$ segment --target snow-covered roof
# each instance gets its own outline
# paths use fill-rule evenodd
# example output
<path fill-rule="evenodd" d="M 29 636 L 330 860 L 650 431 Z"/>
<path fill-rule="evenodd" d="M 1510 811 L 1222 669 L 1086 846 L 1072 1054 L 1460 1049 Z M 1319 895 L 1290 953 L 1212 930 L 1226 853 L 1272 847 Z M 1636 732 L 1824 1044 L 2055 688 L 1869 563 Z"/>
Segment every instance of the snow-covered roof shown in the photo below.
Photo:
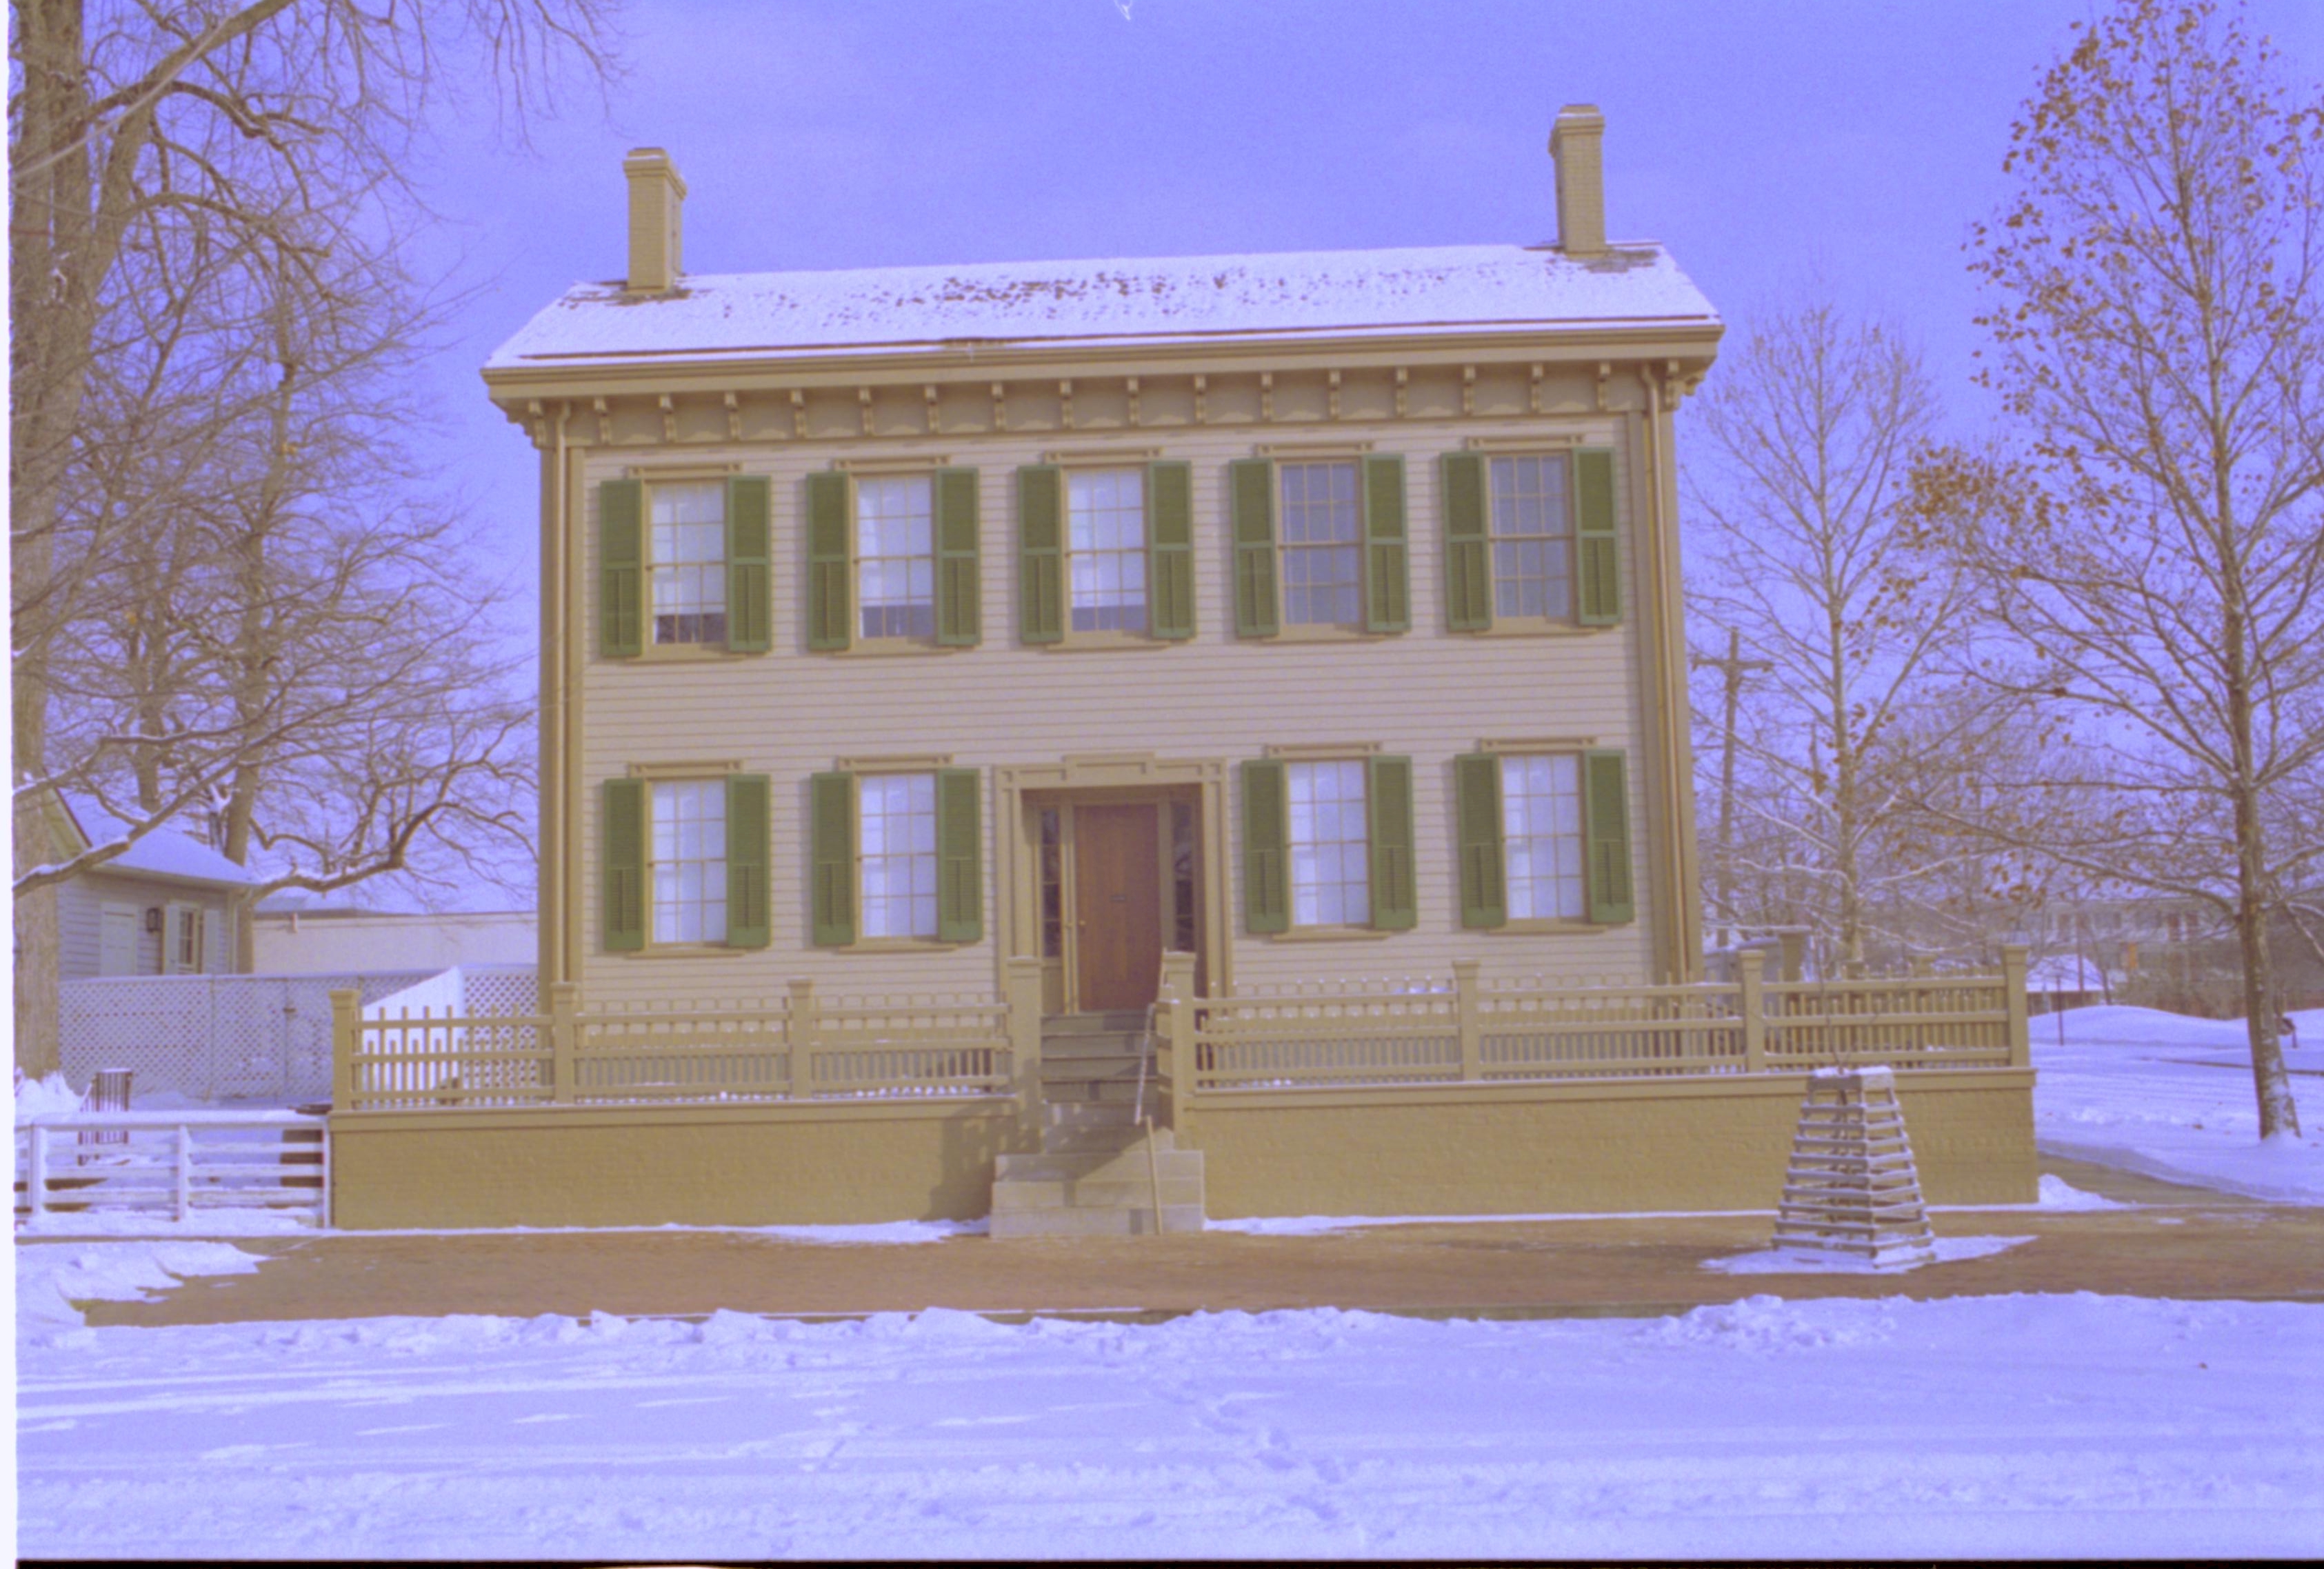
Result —
<path fill-rule="evenodd" d="M 1489 245 L 1243 255 L 1023 263 L 687 276 L 669 296 L 629 296 L 619 282 L 578 282 L 515 334 L 487 361 L 487 372 L 603 362 L 923 351 L 975 344 L 1202 337 L 1237 338 L 1425 331 L 1455 333 L 1716 324 L 1714 309 L 1659 245 L 1642 242 L 1583 260 L 1546 246 Z"/>
<path fill-rule="evenodd" d="M 207 844 L 178 830 L 163 826 L 148 833 L 122 854 L 93 870 L 132 872 L 239 886 L 252 885 L 262 880 L 257 873 L 237 864 Z M 129 827 L 87 795 L 69 794 L 64 798 L 78 826 L 92 845 L 99 845 L 125 835 Z"/>

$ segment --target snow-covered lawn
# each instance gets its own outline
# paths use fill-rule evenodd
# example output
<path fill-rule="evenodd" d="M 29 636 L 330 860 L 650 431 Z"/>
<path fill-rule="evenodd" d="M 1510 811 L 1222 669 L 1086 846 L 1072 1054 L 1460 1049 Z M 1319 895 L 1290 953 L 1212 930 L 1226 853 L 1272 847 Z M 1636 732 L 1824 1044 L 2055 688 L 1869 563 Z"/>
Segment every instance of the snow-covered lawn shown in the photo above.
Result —
<path fill-rule="evenodd" d="M 2143 1009 L 2115 1006 L 2072 1010 L 2032 1020 L 2037 1145 L 2046 1152 L 2262 1198 L 2324 1203 L 2324 1010 L 2293 1016 L 2303 1045 L 2286 1053 L 2303 1125 L 2303 1136 L 2260 1146 L 2247 1038 L 2242 1022 L 2203 1020 Z"/>
<path fill-rule="evenodd" d="M 21 1550 L 37 1555 L 995 1556 L 2306 1555 L 2324 1542 L 2324 1306 L 2176 1302 L 2083 1296 L 1787 1302 L 1766 1296 L 1664 1319 L 1441 1322 L 1341 1311 L 1201 1315 L 1152 1325 L 1043 1320 L 1010 1326 L 946 1310 L 822 1324 L 720 1314 L 705 1322 L 449 1317 L 135 1329 L 27 1328 L 19 1374 Z"/>

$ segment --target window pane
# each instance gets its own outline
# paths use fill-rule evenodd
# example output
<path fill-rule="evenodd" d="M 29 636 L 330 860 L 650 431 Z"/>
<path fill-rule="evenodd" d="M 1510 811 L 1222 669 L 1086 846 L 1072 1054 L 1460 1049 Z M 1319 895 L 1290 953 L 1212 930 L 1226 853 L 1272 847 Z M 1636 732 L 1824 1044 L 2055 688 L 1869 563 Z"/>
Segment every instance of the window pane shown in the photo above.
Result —
<path fill-rule="evenodd" d="M 656 485 L 650 488 L 649 573 L 654 641 L 657 644 L 723 643 L 725 638 L 724 487 L 716 482 Z"/>
<path fill-rule="evenodd" d="M 1370 919 L 1366 764 L 1353 761 L 1292 764 L 1287 768 L 1293 916 L 1296 924 L 1367 924 Z"/>
<path fill-rule="evenodd" d="M 1072 630 L 1143 632 L 1147 626 L 1145 530 L 1142 470 L 1070 470 L 1067 475 L 1067 524 Z"/>
<path fill-rule="evenodd" d="M 726 934 L 725 903 L 724 783 L 721 780 L 657 781 L 650 787 L 651 846 L 650 878 L 653 900 L 653 933 L 656 942 L 724 943 Z"/>
<path fill-rule="evenodd" d="M 864 935 L 868 937 L 932 937 L 936 936 L 935 779 L 933 774 L 865 775 L 858 780 L 860 811 L 859 832 Z"/>
<path fill-rule="evenodd" d="M 1583 884 L 1583 846 L 1579 759 L 1572 755 L 1502 758 L 1501 767 L 1508 913 L 1511 918 L 1581 918 L 1586 912 Z"/>
<path fill-rule="evenodd" d="M 1356 503 L 1356 471 L 1352 461 L 1280 465 L 1281 517 L 1285 622 L 1294 624 L 1355 625 L 1361 620 L 1360 531 Z"/>
<path fill-rule="evenodd" d="M 1564 618 L 1572 616 L 1572 525 L 1567 508 L 1567 459 L 1563 456 L 1497 457 L 1489 464 L 1495 608 L 1497 615 Z"/>

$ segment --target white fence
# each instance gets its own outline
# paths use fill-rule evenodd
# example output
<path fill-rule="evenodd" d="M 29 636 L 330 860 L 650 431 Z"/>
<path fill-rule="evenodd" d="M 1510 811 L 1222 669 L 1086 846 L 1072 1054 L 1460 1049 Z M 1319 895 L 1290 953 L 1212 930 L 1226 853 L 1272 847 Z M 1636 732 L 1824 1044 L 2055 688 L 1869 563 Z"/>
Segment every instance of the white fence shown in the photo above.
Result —
<path fill-rule="evenodd" d="M 15 1129 L 15 1210 L 29 1216 L 134 1212 L 188 1220 L 221 1210 L 259 1210 L 326 1219 L 328 1178 L 327 1131 L 323 1118 L 278 1112 L 77 1113 L 39 1118 Z"/>
<path fill-rule="evenodd" d="M 75 1087 L 85 1087 L 99 1068 L 132 1069 L 135 1102 L 161 1094 L 203 1103 L 253 1101 L 285 1105 L 327 1102 L 331 1095 L 331 990 L 355 989 L 366 1003 L 381 1001 L 443 973 L 406 971 L 353 974 L 110 977 L 69 981 L 60 985 L 60 1048 L 63 1070 Z M 530 967 L 471 967 L 461 971 L 466 996 L 493 1011 L 531 1012 L 536 1000 Z"/>

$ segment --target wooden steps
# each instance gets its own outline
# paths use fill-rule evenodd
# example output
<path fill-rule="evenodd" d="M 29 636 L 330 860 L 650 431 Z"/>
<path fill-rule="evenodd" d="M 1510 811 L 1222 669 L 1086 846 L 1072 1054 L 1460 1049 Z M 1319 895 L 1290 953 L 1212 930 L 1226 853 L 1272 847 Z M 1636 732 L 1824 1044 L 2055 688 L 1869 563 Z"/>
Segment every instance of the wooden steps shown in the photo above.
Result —
<path fill-rule="evenodd" d="M 1144 1014 L 1090 1015 L 1055 1020 L 1044 1030 L 1042 1075 L 1046 1108 L 1041 1152 L 997 1157 L 989 1235 L 999 1240 L 1042 1236 L 1137 1235 L 1204 1229 L 1204 1168 L 1201 1151 L 1176 1149 L 1171 1129 L 1142 1127 L 1135 1119 L 1139 1071 L 1147 1049 Z M 1149 1076 L 1144 1107 L 1149 1124 L 1160 1107 Z"/>

